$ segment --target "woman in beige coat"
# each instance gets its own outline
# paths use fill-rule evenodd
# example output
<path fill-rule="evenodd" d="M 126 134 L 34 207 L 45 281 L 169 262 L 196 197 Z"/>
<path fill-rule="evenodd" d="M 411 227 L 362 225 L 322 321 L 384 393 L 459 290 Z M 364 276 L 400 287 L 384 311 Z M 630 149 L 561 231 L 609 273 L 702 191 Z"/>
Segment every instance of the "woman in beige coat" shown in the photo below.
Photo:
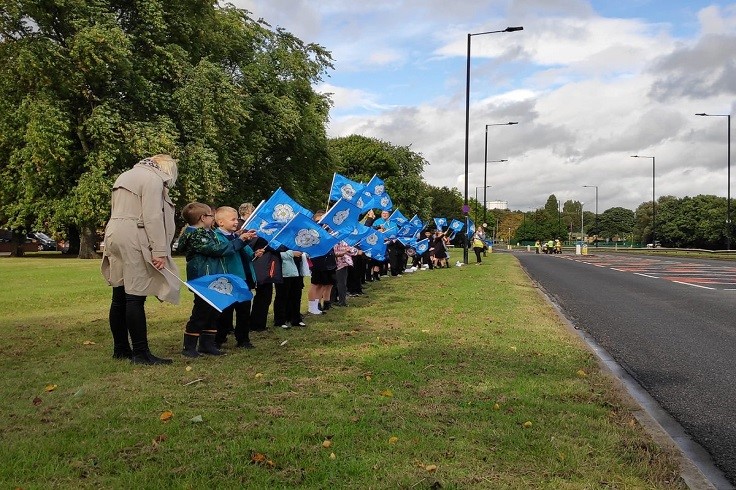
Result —
<path fill-rule="evenodd" d="M 118 177 L 113 186 L 111 204 L 111 216 L 106 227 L 104 240 L 105 246 L 101 269 L 106 281 L 113 287 L 109 321 L 114 343 L 113 357 L 119 359 L 127 358 L 138 364 L 169 364 L 172 360 L 155 357 L 149 350 L 144 304 L 147 296 L 154 295 L 160 300 L 178 304 L 179 298 L 179 287 L 178 270 L 171 258 L 171 244 L 175 233 L 174 206 L 168 195 L 168 190 L 175 182 L 178 174 L 176 161 L 170 155 L 156 155 L 139 162 Z"/>

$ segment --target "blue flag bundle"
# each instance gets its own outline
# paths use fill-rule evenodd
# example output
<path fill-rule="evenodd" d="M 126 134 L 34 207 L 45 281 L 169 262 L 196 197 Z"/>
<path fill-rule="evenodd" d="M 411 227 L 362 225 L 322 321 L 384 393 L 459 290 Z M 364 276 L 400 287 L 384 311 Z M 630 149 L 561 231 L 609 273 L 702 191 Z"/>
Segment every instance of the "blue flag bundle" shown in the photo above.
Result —
<path fill-rule="evenodd" d="M 332 231 L 341 232 L 351 232 L 357 223 L 358 225 L 361 212 L 359 208 L 349 201 L 341 198 L 334 204 L 320 220 L 319 223 L 327 225 Z"/>
<path fill-rule="evenodd" d="M 338 239 L 329 233 L 317 223 L 310 218 L 303 214 L 297 214 L 272 238 L 288 249 L 307 253 L 311 257 L 318 257 L 326 254 L 337 244 Z"/>
<path fill-rule="evenodd" d="M 342 199 L 352 202 L 356 202 L 360 197 L 365 186 L 364 185 L 349 179 L 335 172 L 332 182 L 329 199 L 335 201 Z"/>
<path fill-rule="evenodd" d="M 269 199 L 260 204 L 244 225 L 244 227 L 251 229 L 255 229 L 258 235 L 269 241 L 281 228 L 298 214 L 311 218 L 313 213 L 299 204 L 280 188 L 278 188 Z"/>
<path fill-rule="evenodd" d="M 436 226 L 438 230 L 442 231 L 443 227 L 447 226 L 447 219 L 445 218 L 439 218 L 435 217 L 437 218 L 433 218 Z"/>
<path fill-rule="evenodd" d="M 463 229 L 465 225 L 462 221 L 455 219 L 453 219 L 449 227 L 455 233 L 459 232 Z"/>
<path fill-rule="evenodd" d="M 229 306 L 237 302 L 249 301 L 253 298 L 253 294 L 249 289 L 244 279 L 231 274 L 216 274 L 203 276 L 186 282 L 185 283 L 191 291 L 220 312 Z"/>
<path fill-rule="evenodd" d="M 468 234 L 471 235 L 476 232 L 474 231 L 476 230 L 474 222 L 468 218 L 467 217 L 468 223 Z"/>

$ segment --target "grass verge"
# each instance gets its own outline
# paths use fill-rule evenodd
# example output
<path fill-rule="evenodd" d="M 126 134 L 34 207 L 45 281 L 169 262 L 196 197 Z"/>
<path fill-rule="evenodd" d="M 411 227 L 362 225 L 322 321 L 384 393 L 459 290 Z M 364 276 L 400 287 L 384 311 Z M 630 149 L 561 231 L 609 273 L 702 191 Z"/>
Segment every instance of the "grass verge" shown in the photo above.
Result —
<path fill-rule="evenodd" d="M 98 273 L 98 262 L 44 257 L 0 260 L 0 326 L 6 337 L 0 345 L 4 375 L 0 383 L 5 415 L 0 430 L 0 487 L 7 488 L 533 488 L 681 488 L 676 459 L 651 441 L 578 338 L 568 331 L 540 297 L 510 254 L 490 254 L 482 266 L 417 272 L 371 284 L 367 297 L 352 298 L 351 306 L 307 319 L 308 328 L 251 333 L 256 349 L 220 357 L 185 361 L 178 353 L 184 324 L 191 309 L 191 293 L 183 292 L 182 305 L 172 306 L 148 299 L 149 336 L 154 354 L 175 357 L 173 366 L 142 367 L 112 360 L 107 318 L 110 291 Z"/>

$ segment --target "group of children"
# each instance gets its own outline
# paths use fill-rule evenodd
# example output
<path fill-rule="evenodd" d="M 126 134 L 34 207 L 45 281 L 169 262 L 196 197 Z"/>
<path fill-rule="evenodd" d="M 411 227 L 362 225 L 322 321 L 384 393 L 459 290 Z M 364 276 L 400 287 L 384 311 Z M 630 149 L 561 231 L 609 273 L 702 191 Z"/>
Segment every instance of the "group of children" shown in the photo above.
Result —
<path fill-rule="evenodd" d="M 266 330 L 269 309 L 273 301 L 273 321 L 276 328 L 306 327 L 300 309 L 305 277 L 312 277 L 308 295 L 308 314 L 321 315 L 331 308 L 347 306 L 349 297 L 362 295 L 365 282 L 379 281 L 384 275 L 400 276 L 407 269 L 449 267 L 449 235 L 441 230 L 424 232 L 425 237 L 429 239 L 430 245 L 424 253 L 418 254 L 395 239 L 387 243 L 387 260 L 379 261 L 370 258 L 359 249 L 341 241 L 326 256 L 310 257 L 298 251 L 272 249 L 266 240 L 258 236 L 254 230 L 245 230 L 242 225 L 254 211 L 253 204 L 245 203 L 238 210 L 224 205 L 214 210 L 206 204 L 195 202 L 185 205 L 181 214 L 187 224 L 179 237 L 177 251 L 185 255 L 187 280 L 192 280 L 206 275 L 226 273 L 241 277 L 255 294 L 252 301 L 238 302 L 220 312 L 195 294 L 191 315 L 185 327 L 182 355 L 193 358 L 203 355 L 223 355 L 222 347 L 230 333 L 234 333 L 236 348 L 249 349 L 254 348 L 248 332 Z M 386 210 L 377 220 L 371 210 L 364 218 L 365 225 L 381 229 L 390 215 Z M 319 211 L 313 216 L 316 222 L 325 212 Z"/>

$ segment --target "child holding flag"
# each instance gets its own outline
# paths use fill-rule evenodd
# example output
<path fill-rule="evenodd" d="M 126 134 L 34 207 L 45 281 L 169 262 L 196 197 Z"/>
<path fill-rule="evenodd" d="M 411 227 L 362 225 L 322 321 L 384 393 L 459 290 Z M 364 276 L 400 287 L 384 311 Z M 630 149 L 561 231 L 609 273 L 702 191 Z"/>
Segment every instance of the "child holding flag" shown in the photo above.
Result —
<path fill-rule="evenodd" d="M 250 232 L 241 233 L 238 238 L 224 243 L 218 241 L 212 229 L 214 222 L 214 215 L 210 206 L 195 201 L 186 205 L 182 211 L 182 216 L 188 225 L 179 239 L 178 250 L 186 255 L 187 267 L 187 279 L 191 280 L 207 275 L 224 273 L 223 257 L 237 253 L 245 247 L 245 241 L 254 238 L 254 233 Z M 182 354 L 187 357 L 198 357 L 200 353 L 215 355 L 224 354 L 216 347 L 215 338 L 217 330 L 213 328 L 220 313 L 213 307 L 197 295 L 195 295 L 192 313 L 185 329 Z"/>

